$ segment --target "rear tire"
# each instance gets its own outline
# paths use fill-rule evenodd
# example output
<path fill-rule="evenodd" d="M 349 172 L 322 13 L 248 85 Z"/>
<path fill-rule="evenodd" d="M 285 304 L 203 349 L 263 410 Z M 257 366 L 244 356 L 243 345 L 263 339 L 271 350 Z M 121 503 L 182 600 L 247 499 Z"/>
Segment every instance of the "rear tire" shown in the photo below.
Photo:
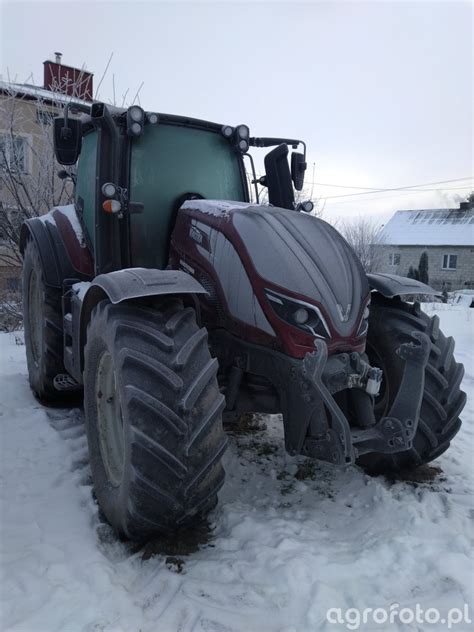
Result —
<path fill-rule="evenodd" d="M 26 245 L 23 258 L 22 286 L 25 341 L 27 362 L 30 386 L 40 401 L 44 403 L 60 403 L 69 396 L 55 389 L 53 381 L 57 374 L 66 373 L 63 362 L 63 337 L 61 295 L 61 291 L 47 286 L 44 281 L 42 265 L 37 247 L 33 241 L 29 240 Z"/>
<path fill-rule="evenodd" d="M 427 334 L 431 341 L 431 350 L 425 373 L 425 383 L 419 423 L 413 442 L 413 447 L 407 451 L 390 455 L 377 453 L 365 455 L 358 460 L 360 464 L 375 472 L 394 472 L 408 470 L 431 461 L 439 456 L 447 450 L 451 441 L 461 427 L 459 416 L 466 402 L 466 394 L 459 389 L 464 373 L 463 365 L 456 362 L 453 355 L 454 341 L 452 337 L 446 337 L 439 328 L 439 319 L 436 315 L 431 318 L 421 310 L 419 304 L 410 304 L 398 300 L 376 297 L 371 307 L 367 345 L 367 353 L 372 364 L 383 369 L 384 373 L 382 390 L 376 402 L 376 418 L 378 419 L 387 414 L 396 395 L 402 378 L 404 363 L 395 351 L 401 344 L 407 342 L 417 342 L 412 335 L 413 330 Z"/>
<path fill-rule="evenodd" d="M 135 304 L 113 305 L 104 300 L 94 308 L 88 329 L 85 353 L 84 389 L 86 426 L 95 492 L 101 509 L 118 534 L 134 540 L 142 540 L 202 521 L 217 502 L 217 493 L 225 480 L 221 459 L 227 445 L 222 426 L 223 397 L 219 391 L 216 378 L 217 360 L 211 358 L 208 347 L 206 330 L 197 326 L 194 310 L 175 299 L 167 299 L 158 308 Z"/>

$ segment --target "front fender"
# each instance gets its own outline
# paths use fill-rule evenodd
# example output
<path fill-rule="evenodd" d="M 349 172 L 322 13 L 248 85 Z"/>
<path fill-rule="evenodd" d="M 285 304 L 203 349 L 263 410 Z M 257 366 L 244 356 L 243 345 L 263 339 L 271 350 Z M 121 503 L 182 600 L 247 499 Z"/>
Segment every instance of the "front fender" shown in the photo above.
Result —
<path fill-rule="evenodd" d="M 442 294 L 429 286 L 415 279 L 391 274 L 374 273 L 372 274 L 367 274 L 370 289 L 378 292 L 387 298 L 392 298 L 396 296 L 411 295 L 431 295 L 438 296 Z"/>
<path fill-rule="evenodd" d="M 83 358 L 87 327 L 92 310 L 99 301 L 107 299 L 115 304 L 133 299 L 169 295 L 186 295 L 207 294 L 203 286 L 190 275 L 180 270 L 168 270 L 137 268 L 130 268 L 99 275 L 88 286 L 83 293 L 79 287 L 76 293 L 81 294 L 82 302 L 80 316 L 80 342 L 79 347 L 81 351 L 81 372 L 84 365 Z"/>
<path fill-rule="evenodd" d="M 114 305 L 125 300 L 168 294 L 207 294 L 206 290 L 192 276 L 181 270 L 168 270 L 137 268 L 130 268 L 99 275 L 94 279 L 85 296 L 85 301 L 94 288 L 100 288 Z"/>

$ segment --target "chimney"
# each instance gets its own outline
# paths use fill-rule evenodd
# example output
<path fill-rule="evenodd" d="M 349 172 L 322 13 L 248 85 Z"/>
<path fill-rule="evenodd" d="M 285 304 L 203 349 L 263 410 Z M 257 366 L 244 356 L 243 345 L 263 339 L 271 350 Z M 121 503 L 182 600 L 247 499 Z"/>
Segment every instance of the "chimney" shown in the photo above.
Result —
<path fill-rule="evenodd" d="M 54 52 L 55 61 L 47 60 L 43 62 L 44 70 L 44 88 L 53 92 L 63 94 L 86 101 L 93 101 L 93 73 L 62 64 L 62 52 Z"/>

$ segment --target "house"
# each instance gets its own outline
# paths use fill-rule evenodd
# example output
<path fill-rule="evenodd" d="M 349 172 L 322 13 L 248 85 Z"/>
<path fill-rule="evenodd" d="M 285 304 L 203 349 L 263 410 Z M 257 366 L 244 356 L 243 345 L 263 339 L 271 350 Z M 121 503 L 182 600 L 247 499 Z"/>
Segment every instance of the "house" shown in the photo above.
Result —
<path fill-rule="evenodd" d="M 462 202 L 458 208 L 415 210 L 398 210 L 381 231 L 381 251 L 379 271 L 407 276 L 410 267 L 418 268 L 421 254 L 426 251 L 428 255 L 429 275 L 429 284 L 436 289 L 449 291 L 474 287 L 474 210 L 472 202 Z"/>
<path fill-rule="evenodd" d="M 0 81 L 0 293 L 16 290 L 19 286 L 21 259 L 13 243 L 17 240 L 20 225 L 25 217 L 45 213 L 52 202 L 60 203 L 71 184 L 57 178 L 58 166 L 54 159 L 52 132 L 52 121 L 67 102 L 82 103 L 91 101 L 93 92 L 93 74 L 62 64 L 61 53 L 56 53 L 55 61 L 46 60 L 43 64 L 43 86 Z"/>

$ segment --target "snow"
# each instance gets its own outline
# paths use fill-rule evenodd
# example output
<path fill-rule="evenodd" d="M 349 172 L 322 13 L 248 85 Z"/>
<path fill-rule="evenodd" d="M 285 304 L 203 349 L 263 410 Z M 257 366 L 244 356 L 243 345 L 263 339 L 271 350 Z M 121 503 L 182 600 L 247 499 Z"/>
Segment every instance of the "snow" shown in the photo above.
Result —
<path fill-rule="evenodd" d="M 62 104 L 70 103 L 80 105 L 88 105 L 91 103 L 65 94 L 62 94 L 58 91 L 52 91 L 45 88 L 29 84 L 22 84 L 0 81 L 0 91 L 4 91 L 9 94 L 16 96 L 17 95 L 33 97 L 38 100 L 50 101 L 55 104 L 64 103 Z"/>
<path fill-rule="evenodd" d="M 453 292 L 448 294 L 449 298 L 449 302 L 456 305 L 461 305 L 467 307 L 474 307 L 474 290 L 461 290 Z"/>
<path fill-rule="evenodd" d="M 44 409 L 33 397 L 28 387 L 23 345 L 18 334 L 0 334 L 1 423 L 1 628 L 3 632 L 234 632 L 285 632 L 346 630 L 350 627 L 325 621 L 328 608 L 388 607 L 396 602 L 402 607 L 437 607 L 441 613 L 469 604 L 471 619 L 474 607 L 472 599 L 473 439 L 474 413 L 473 310 L 447 304 L 427 304 L 426 311 L 439 314 L 443 330 L 457 338 L 457 358 L 466 364 L 464 387 L 468 392 L 468 404 L 463 416 L 464 425 L 449 450 L 433 464 L 442 470 L 432 481 L 413 482 L 371 478 L 356 468 L 342 469 L 285 455 L 278 416 L 266 417 L 267 429 L 253 434 L 231 435 L 226 459 L 227 481 L 220 494 L 220 504 L 212 515 L 210 540 L 188 556 L 178 554 L 184 565 L 158 554 L 143 560 L 143 552 L 117 540 L 100 518 L 92 494 L 81 410 Z M 446 630 L 446 625 L 381 625 L 371 622 L 361 630 Z M 451 628 L 467 632 L 467 623 Z"/>
<path fill-rule="evenodd" d="M 80 300 L 83 301 L 86 294 L 88 290 L 91 285 L 91 282 L 79 282 L 72 285 L 72 288 Z"/>
<path fill-rule="evenodd" d="M 55 226 L 56 226 L 56 223 L 54 218 L 51 212 L 49 212 L 45 214 L 37 217 L 44 224 L 49 223 Z"/>
<path fill-rule="evenodd" d="M 230 202 L 226 200 L 191 199 L 184 202 L 181 208 L 185 209 L 198 210 L 202 213 L 212 215 L 224 217 L 228 216 L 232 210 L 243 209 L 251 209 L 254 205 L 251 203 L 235 201 Z"/>
<path fill-rule="evenodd" d="M 54 216 L 54 212 L 58 211 L 67 218 L 81 246 L 85 246 L 84 233 L 76 212 L 75 205 L 71 203 L 70 205 L 56 206 L 51 209 L 50 212 L 38 217 L 39 220 L 44 223 L 49 223 L 56 226 L 56 222 Z"/>
<path fill-rule="evenodd" d="M 453 209 L 411 210 L 397 211 L 384 227 L 381 233 L 381 238 L 385 244 L 405 246 L 413 245 L 434 246 L 474 246 L 474 209 L 465 209 L 467 210 Z"/>

